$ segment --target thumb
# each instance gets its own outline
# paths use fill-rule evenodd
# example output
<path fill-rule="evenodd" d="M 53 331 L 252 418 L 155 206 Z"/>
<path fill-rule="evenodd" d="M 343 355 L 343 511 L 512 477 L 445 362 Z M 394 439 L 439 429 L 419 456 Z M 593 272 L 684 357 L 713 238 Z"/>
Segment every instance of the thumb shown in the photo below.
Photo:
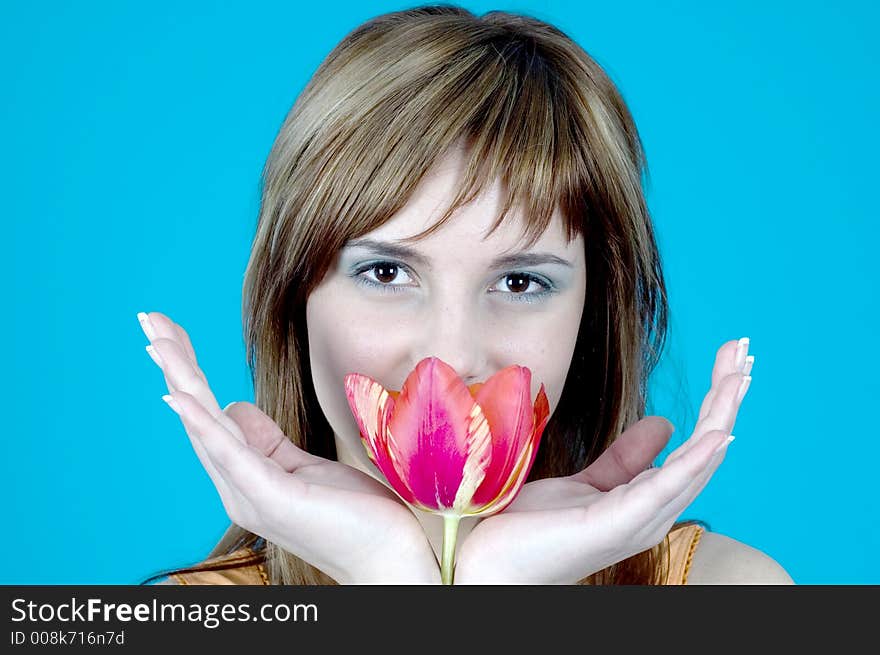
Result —
<path fill-rule="evenodd" d="M 290 473 L 303 466 L 326 461 L 297 447 L 294 443 L 271 418 L 254 404 L 249 402 L 239 401 L 228 404 L 223 410 L 224 415 L 236 423 L 243 434 L 247 444 L 275 462 L 284 470 Z"/>
<path fill-rule="evenodd" d="M 588 484 L 602 491 L 607 491 L 620 485 L 628 483 L 636 476 L 649 467 L 668 442 L 675 428 L 670 421 L 660 416 L 648 416 L 635 423 L 626 430 L 590 465 L 572 478 Z"/>
<path fill-rule="evenodd" d="M 229 404 L 222 410 L 224 414 L 235 422 L 243 434 L 248 445 L 252 446 L 264 455 L 269 456 L 277 447 L 280 439 L 287 439 L 283 432 L 272 419 L 251 402 L 237 401 Z"/>

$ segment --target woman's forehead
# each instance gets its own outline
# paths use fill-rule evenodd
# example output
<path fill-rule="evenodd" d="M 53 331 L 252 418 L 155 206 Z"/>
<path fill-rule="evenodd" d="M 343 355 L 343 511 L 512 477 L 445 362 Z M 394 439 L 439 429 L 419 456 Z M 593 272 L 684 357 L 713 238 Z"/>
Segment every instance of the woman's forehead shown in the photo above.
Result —
<path fill-rule="evenodd" d="M 497 219 L 505 197 L 501 181 L 497 179 L 471 202 L 458 208 L 446 223 L 435 232 L 410 243 L 418 244 L 419 248 L 447 247 L 462 244 L 504 252 L 520 250 L 530 224 L 522 207 L 513 205 L 496 230 L 490 231 Z M 423 232 L 435 224 L 455 199 L 461 179 L 461 162 L 445 158 L 419 184 L 405 206 L 383 225 L 361 237 L 379 241 L 405 241 Z M 534 244 L 533 249 L 568 248 L 565 226 L 560 210 L 556 208 L 547 227 Z"/>
<path fill-rule="evenodd" d="M 433 212 L 421 213 L 421 202 L 411 203 L 386 223 L 372 231 L 346 243 L 347 248 L 364 247 L 375 250 L 378 245 L 390 244 L 403 251 L 442 253 L 449 250 L 472 249 L 504 255 L 523 251 L 526 240 L 528 224 L 519 208 L 513 207 L 495 231 L 490 231 L 501 209 L 494 203 L 477 201 L 458 209 L 437 231 L 416 240 L 411 239 L 434 224 L 445 209 L 446 205 Z M 533 251 L 559 251 L 570 252 L 577 248 L 578 239 L 568 243 L 564 222 L 557 209 L 550 223 L 528 250 Z"/>
<path fill-rule="evenodd" d="M 434 233 L 413 241 L 412 237 L 434 223 L 415 220 L 403 220 L 393 225 L 389 223 L 356 239 L 352 239 L 345 245 L 352 246 L 359 244 L 381 242 L 413 245 L 418 250 L 433 250 L 461 246 L 466 246 L 506 253 L 520 250 L 525 242 L 525 225 L 522 221 L 507 217 L 497 229 L 490 234 L 491 225 L 495 216 L 494 212 L 455 213 L 449 220 Z M 530 249 L 540 249 L 548 247 L 565 248 L 567 243 L 562 221 L 555 218 Z"/>

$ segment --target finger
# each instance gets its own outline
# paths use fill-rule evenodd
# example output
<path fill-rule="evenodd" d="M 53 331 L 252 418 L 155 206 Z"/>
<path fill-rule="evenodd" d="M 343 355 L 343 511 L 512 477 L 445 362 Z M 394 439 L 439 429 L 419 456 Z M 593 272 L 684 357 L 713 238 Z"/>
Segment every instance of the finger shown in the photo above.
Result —
<path fill-rule="evenodd" d="M 192 446 L 200 462 L 217 490 L 229 514 L 231 510 L 235 494 L 208 454 L 202 442 L 201 438 L 188 418 L 188 414 L 183 408 L 185 401 L 181 401 L 181 395 L 173 393 L 162 397 L 171 409 L 178 415 Z"/>
<path fill-rule="evenodd" d="M 240 501 L 231 503 L 227 510 L 240 511 L 242 507 L 261 508 L 260 512 L 248 515 L 254 517 L 265 512 L 272 502 L 278 502 L 271 492 L 273 483 L 277 483 L 277 475 L 282 472 L 280 466 L 238 439 L 200 404 L 196 398 L 184 392 L 176 391 L 172 396 L 181 409 L 181 413 L 186 419 L 187 433 L 202 446 L 207 459 L 224 483 L 228 492 L 228 500 Z M 242 525 L 242 515 L 229 514 L 235 523 Z M 303 485 L 291 476 L 286 476 L 288 484 Z"/>
<path fill-rule="evenodd" d="M 706 417 L 711 408 L 712 403 L 717 393 L 717 388 L 713 387 L 707 394 L 704 399 L 699 412 L 698 421 Z M 750 376 L 755 360 L 755 355 L 749 355 L 745 358 L 745 362 L 742 373 L 745 376 Z"/>
<path fill-rule="evenodd" d="M 703 419 L 699 420 L 695 426 L 695 431 L 720 430 L 731 433 L 740 406 L 751 383 L 752 377 L 744 375 L 739 371 L 725 378 L 719 386 L 718 392 L 709 411 Z"/>
<path fill-rule="evenodd" d="M 668 442 L 674 430 L 673 424 L 661 416 L 650 416 L 642 419 L 627 429 L 590 465 L 580 472 L 570 477 L 576 480 L 590 485 L 602 491 L 607 491 L 619 485 L 628 483 L 636 476 L 650 466 Z"/>
<path fill-rule="evenodd" d="M 145 333 L 152 343 L 154 338 L 165 338 L 178 341 L 186 354 L 193 364 L 194 368 L 201 373 L 196 356 L 188 335 L 182 327 L 160 312 L 152 312 L 148 313 L 140 313 L 138 316 Z M 153 334 L 151 337 L 151 330 Z"/>
<path fill-rule="evenodd" d="M 747 336 L 736 341 L 729 341 L 722 345 L 717 352 L 711 378 L 710 390 L 706 394 L 698 415 L 698 420 L 704 417 L 709 410 L 713 399 L 717 392 L 718 386 L 723 379 L 732 374 L 741 371 L 748 375 L 744 370 L 746 363 L 750 341 Z M 754 362 L 754 356 L 750 361 Z"/>
<path fill-rule="evenodd" d="M 247 402 L 234 402 L 222 410 L 224 414 L 238 425 L 248 444 L 267 457 L 275 461 L 287 472 L 292 472 L 302 466 L 320 462 L 324 460 L 297 447 L 283 432 L 275 422 L 255 405 Z"/>
<path fill-rule="evenodd" d="M 196 362 L 192 345 L 184 330 L 160 312 L 139 313 L 138 318 L 145 333 L 152 343 L 146 350 L 153 360 L 162 371 L 169 393 L 181 388 L 191 394 L 196 396 L 206 409 L 221 423 L 235 435 L 238 440 L 244 442 L 245 438 L 237 424 L 222 413 L 217 402 L 210 389 L 206 376 Z M 186 379 L 192 382 L 185 387 L 181 387 L 180 379 Z"/>
<path fill-rule="evenodd" d="M 660 511 L 658 513 L 656 518 L 646 529 L 646 533 L 661 534 L 665 535 L 677 519 L 691 504 L 706 486 L 725 458 L 729 444 L 734 438 L 732 434 L 716 448 L 703 471 L 686 487 L 684 491 Z"/>
<path fill-rule="evenodd" d="M 695 426 L 691 437 L 669 456 L 674 459 L 686 452 L 708 431 L 716 430 L 728 433 L 732 433 L 739 409 L 751 382 L 751 376 L 744 376 L 740 371 L 729 375 L 718 384 L 718 389 L 708 412 Z"/>
<path fill-rule="evenodd" d="M 714 452 L 706 469 L 701 473 L 697 477 L 688 487 L 680 498 L 676 502 L 682 503 L 681 511 L 685 510 L 703 490 L 724 460 L 728 451 L 729 445 L 735 437 L 731 434 Z"/>
<path fill-rule="evenodd" d="M 197 372 L 179 344 L 176 340 L 162 337 L 154 340 L 151 345 L 157 357 L 155 360 L 165 376 L 170 391 L 182 391 L 194 397 L 211 416 L 218 420 L 222 411 L 204 376 Z M 244 435 L 236 434 L 242 441 Z"/>
<path fill-rule="evenodd" d="M 632 503 L 631 507 L 640 522 L 647 524 L 656 518 L 659 511 L 683 493 L 688 487 L 708 466 L 715 450 L 728 439 L 729 434 L 719 431 L 707 432 L 688 452 L 675 459 L 668 457 L 661 467 L 648 470 L 638 476 L 629 484 L 624 487 L 628 503 Z"/>
<path fill-rule="evenodd" d="M 186 354 L 197 367 L 198 361 L 194 350 L 187 334 L 183 327 L 173 321 L 167 316 L 161 312 L 146 312 L 146 322 L 154 328 L 157 337 L 163 337 L 167 339 L 174 339 L 178 341 Z"/>
<path fill-rule="evenodd" d="M 160 334 L 150 319 L 149 314 L 140 311 L 137 315 L 138 320 L 143 331 L 150 343 L 145 349 L 148 354 L 157 366 L 162 369 L 162 363 L 155 350 L 152 345 L 153 341 L 161 336 Z M 174 387 L 163 370 L 162 373 L 169 391 L 173 391 Z"/>

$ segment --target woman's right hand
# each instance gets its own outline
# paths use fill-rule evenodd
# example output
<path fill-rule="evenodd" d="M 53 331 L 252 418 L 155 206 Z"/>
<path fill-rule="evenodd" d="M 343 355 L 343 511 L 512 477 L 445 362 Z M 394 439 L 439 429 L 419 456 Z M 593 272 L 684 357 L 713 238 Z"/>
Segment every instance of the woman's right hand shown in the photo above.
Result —
<path fill-rule="evenodd" d="M 350 466 L 310 454 L 294 445 L 271 418 L 251 403 L 237 402 L 221 410 L 197 361 L 190 341 L 184 329 L 159 312 L 138 315 L 152 348 L 151 355 L 162 370 L 172 399 L 195 451 L 217 489 L 231 522 L 272 542 L 323 571 L 340 584 L 440 584 L 440 573 L 436 557 L 415 515 L 393 491 L 375 479 Z"/>

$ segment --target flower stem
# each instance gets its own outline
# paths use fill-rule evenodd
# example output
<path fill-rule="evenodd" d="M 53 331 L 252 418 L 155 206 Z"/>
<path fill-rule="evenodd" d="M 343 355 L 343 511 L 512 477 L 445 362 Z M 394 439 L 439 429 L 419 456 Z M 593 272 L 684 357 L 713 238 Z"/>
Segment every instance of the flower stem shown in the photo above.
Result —
<path fill-rule="evenodd" d="M 447 585 L 453 585 L 454 567 L 454 559 L 458 528 L 461 516 L 449 515 L 444 515 L 444 528 L 442 552 L 441 577 L 442 584 Z"/>

